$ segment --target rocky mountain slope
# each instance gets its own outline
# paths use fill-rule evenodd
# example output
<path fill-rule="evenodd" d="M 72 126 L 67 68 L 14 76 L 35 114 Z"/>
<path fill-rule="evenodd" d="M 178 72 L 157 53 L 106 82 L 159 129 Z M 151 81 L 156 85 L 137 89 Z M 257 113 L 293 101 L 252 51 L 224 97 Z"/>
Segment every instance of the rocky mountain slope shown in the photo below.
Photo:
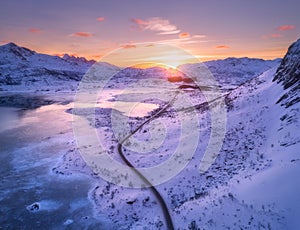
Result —
<path fill-rule="evenodd" d="M 300 40 L 299 40 L 293 44 L 288 50 L 287 54 L 286 55 L 282 61 L 280 67 L 279 67 L 273 80 L 274 81 L 283 85 L 285 92 L 277 102 L 286 107 L 289 107 L 296 103 L 300 102 L 299 90 L 300 92 Z"/>

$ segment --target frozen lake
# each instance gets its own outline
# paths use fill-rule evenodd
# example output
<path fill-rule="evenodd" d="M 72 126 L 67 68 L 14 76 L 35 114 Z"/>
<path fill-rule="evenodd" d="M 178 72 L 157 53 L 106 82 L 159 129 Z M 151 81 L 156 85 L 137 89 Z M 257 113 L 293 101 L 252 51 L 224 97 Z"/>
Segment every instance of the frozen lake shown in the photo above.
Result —
<path fill-rule="evenodd" d="M 0 119 L 1 123 L 0 136 L 0 152 L 1 164 L 0 171 L 1 175 L 0 192 L 0 220 L 1 226 L 5 229 L 27 229 L 48 228 L 63 229 L 69 224 L 75 223 L 78 228 L 86 226 L 96 226 L 105 228 L 102 220 L 93 218 L 92 208 L 92 204 L 87 197 L 89 189 L 92 185 L 92 181 L 85 176 L 79 174 L 75 176 L 58 176 L 51 173 L 51 170 L 58 160 L 68 149 L 72 140 L 71 123 L 73 115 L 63 112 L 71 106 L 67 105 L 48 105 L 35 110 L 23 110 L 15 108 L 0 107 Z M 33 212 L 27 209 L 28 205 L 36 202 L 40 206 Z"/>
<path fill-rule="evenodd" d="M 85 175 L 76 173 L 71 176 L 59 175 L 52 173 L 52 169 L 66 152 L 75 145 L 72 129 L 72 114 L 65 112 L 72 107 L 72 103 L 66 105 L 56 104 L 48 105 L 32 110 L 28 110 L 12 107 L 0 107 L 0 152 L 1 164 L 0 171 L 1 175 L 0 184 L 0 226 L 6 229 L 30 229 L 43 228 L 64 229 L 68 226 L 79 228 L 83 228 L 89 226 L 99 229 L 107 229 L 108 223 L 104 217 L 93 218 L 93 205 L 88 196 L 89 191 L 93 185 L 94 181 L 89 177 Z M 108 91 L 105 95 L 100 96 L 96 107 L 113 108 L 125 114 L 133 116 L 144 116 L 158 107 L 158 105 L 146 103 L 126 102 L 127 101 L 117 102 L 112 99 L 121 92 Z M 128 111 L 133 106 L 134 110 Z"/>

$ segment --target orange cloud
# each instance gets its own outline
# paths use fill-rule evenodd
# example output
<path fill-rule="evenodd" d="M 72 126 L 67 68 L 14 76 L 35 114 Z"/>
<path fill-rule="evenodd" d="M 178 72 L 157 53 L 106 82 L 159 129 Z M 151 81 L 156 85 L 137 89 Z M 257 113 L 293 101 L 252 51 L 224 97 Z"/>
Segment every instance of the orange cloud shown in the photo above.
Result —
<path fill-rule="evenodd" d="M 174 34 L 180 33 L 180 30 L 177 29 L 177 26 L 174 25 L 169 22 L 169 20 L 163 19 L 158 17 L 154 17 L 147 20 L 137 19 L 132 19 L 132 22 L 136 24 L 140 30 L 148 30 L 156 32 L 161 35 Z"/>
<path fill-rule="evenodd" d="M 99 17 L 95 20 L 100 21 L 104 21 L 106 19 L 103 17 Z"/>
<path fill-rule="evenodd" d="M 274 33 L 273 33 L 271 34 L 264 35 L 260 38 L 264 39 L 275 38 L 280 38 L 284 36 L 282 34 Z"/>
<path fill-rule="evenodd" d="M 126 49 L 135 48 L 136 48 L 136 45 L 128 44 L 124 45 L 121 46 L 121 47 Z"/>
<path fill-rule="evenodd" d="M 283 31 L 292 30 L 296 27 L 293 25 L 283 25 L 281 26 L 280 26 L 276 29 L 279 31 Z"/>
<path fill-rule="evenodd" d="M 225 45 L 219 45 L 214 48 L 221 49 L 226 49 L 231 48 L 229 46 Z"/>
<path fill-rule="evenodd" d="M 132 19 L 132 22 L 136 23 L 138 25 L 147 25 L 147 22 L 141 19 Z"/>
<path fill-rule="evenodd" d="M 35 28 L 30 28 L 27 30 L 31 33 L 38 33 L 42 31 L 41 29 Z"/>
<path fill-rule="evenodd" d="M 78 37 L 91 37 L 94 35 L 88 32 L 77 32 L 72 34 L 71 35 L 71 36 Z"/>
<path fill-rule="evenodd" d="M 179 34 L 179 38 L 186 38 L 190 37 L 190 34 L 188 32 L 184 32 Z"/>
<path fill-rule="evenodd" d="M 278 33 L 274 34 L 276 33 L 268 35 L 273 38 L 278 38 L 282 37 L 282 34 L 276 34 Z"/>

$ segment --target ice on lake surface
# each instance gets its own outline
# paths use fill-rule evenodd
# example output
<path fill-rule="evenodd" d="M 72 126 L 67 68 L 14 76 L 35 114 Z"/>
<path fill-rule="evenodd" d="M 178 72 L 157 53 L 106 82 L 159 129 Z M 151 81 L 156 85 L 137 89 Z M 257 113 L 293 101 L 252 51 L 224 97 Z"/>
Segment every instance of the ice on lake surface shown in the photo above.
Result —
<path fill-rule="evenodd" d="M 80 174 L 69 176 L 62 176 L 56 175 L 50 172 L 60 158 L 66 153 L 73 143 L 72 122 L 74 116 L 66 111 L 72 107 L 74 103 L 70 103 L 66 105 L 60 104 L 54 104 L 43 106 L 33 110 L 27 110 L 20 108 L 4 107 L 0 107 L 0 137 L 1 141 L 0 150 L 1 165 L 0 170 L 1 175 L 0 192 L 0 221 L 3 228 L 18 228 L 35 229 L 38 227 L 42 228 L 46 226 L 54 228 L 65 228 L 70 225 L 79 227 L 93 226 L 99 228 L 104 228 L 107 224 L 107 220 L 103 217 L 94 218 L 92 203 L 88 198 L 88 194 L 93 182 L 88 176 Z M 125 115 L 130 113 L 130 116 L 145 116 L 159 105 L 147 103 L 126 102 L 126 101 L 119 102 L 114 99 L 115 96 L 122 93 L 119 91 L 107 91 L 101 95 L 97 104 L 92 106 L 116 109 Z M 133 108 L 132 112 L 127 108 Z"/>
<path fill-rule="evenodd" d="M 0 152 L 1 164 L 0 171 L 1 175 L 0 192 L 0 218 L 1 226 L 5 229 L 33 229 L 49 227 L 54 228 L 59 228 L 67 224 L 75 224 L 82 227 L 91 225 L 104 226 L 105 221 L 100 219 L 93 219 L 92 204 L 88 198 L 88 192 L 91 186 L 91 181 L 87 177 L 79 175 L 67 177 L 61 177 L 51 174 L 51 170 L 58 160 L 67 150 L 72 139 L 71 125 L 72 115 L 65 112 L 71 105 L 48 105 L 35 110 L 25 110 L 14 108 L 0 107 L 1 121 L 0 138 L 1 142 Z M 38 204 L 37 208 L 33 211 L 29 209 L 31 204 Z"/>
<path fill-rule="evenodd" d="M 117 110 L 122 113 L 126 116 L 131 117 L 143 117 L 147 115 L 152 111 L 160 107 L 158 105 L 153 103 L 149 103 L 139 102 L 138 95 L 143 95 L 151 93 L 153 91 L 155 94 L 156 90 L 149 91 L 149 89 L 133 89 L 131 90 L 125 90 L 127 91 L 119 90 L 104 90 L 98 95 L 98 99 L 95 105 L 89 105 L 91 106 L 103 108 L 108 108 L 112 109 Z"/>
<path fill-rule="evenodd" d="M 17 124 L 19 118 L 18 110 L 20 109 L 7 107 L 3 107 L 1 108 L 0 109 L 0 132 L 4 131 L 4 130 L 12 128 Z"/>

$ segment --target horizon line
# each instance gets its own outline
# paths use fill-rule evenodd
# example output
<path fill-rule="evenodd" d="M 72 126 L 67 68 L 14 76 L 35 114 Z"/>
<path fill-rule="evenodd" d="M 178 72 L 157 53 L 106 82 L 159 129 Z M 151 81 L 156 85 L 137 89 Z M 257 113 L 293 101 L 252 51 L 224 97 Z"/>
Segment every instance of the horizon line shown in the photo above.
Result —
<path fill-rule="evenodd" d="M 58 57 L 62 59 L 64 55 L 67 55 L 71 57 L 78 58 L 78 59 L 83 58 L 87 61 L 89 62 L 93 62 L 97 63 L 102 62 L 110 64 L 120 68 L 129 68 L 123 66 L 110 63 L 105 61 L 101 61 L 102 57 L 106 56 L 104 54 L 99 60 L 93 59 L 88 58 L 88 57 L 66 52 L 67 53 L 55 53 L 57 52 L 51 53 L 37 51 L 31 48 L 26 47 L 18 44 L 12 41 L 5 41 L 6 43 L 1 44 L 0 47 L 7 46 L 11 44 L 21 48 L 27 49 L 36 53 L 50 56 L 54 57 Z M 283 59 L 284 55 L 280 57 L 271 58 L 269 59 L 265 59 L 260 57 L 238 56 L 219 56 L 219 58 L 216 56 L 210 56 L 210 58 L 200 58 L 199 55 L 193 55 L 200 61 L 198 62 L 185 62 L 177 66 L 178 67 L 187 64 L 204 63 L 212 61 L 220 61 L 228 59 L 256 59 L 266 61 L 273 61 L 277 59 Z M 157 67 L 165 66 L 166 68 L 166 65 L 161 63 L 155 62 L 141 62 L 143 63 L 133 66 L 129 66 L 132 68 L 143 69 Z M 172 67 L 170 66 L 170 68 L 174 68 Z M 212 58 L 215 57 L 217 58 Z"/>

